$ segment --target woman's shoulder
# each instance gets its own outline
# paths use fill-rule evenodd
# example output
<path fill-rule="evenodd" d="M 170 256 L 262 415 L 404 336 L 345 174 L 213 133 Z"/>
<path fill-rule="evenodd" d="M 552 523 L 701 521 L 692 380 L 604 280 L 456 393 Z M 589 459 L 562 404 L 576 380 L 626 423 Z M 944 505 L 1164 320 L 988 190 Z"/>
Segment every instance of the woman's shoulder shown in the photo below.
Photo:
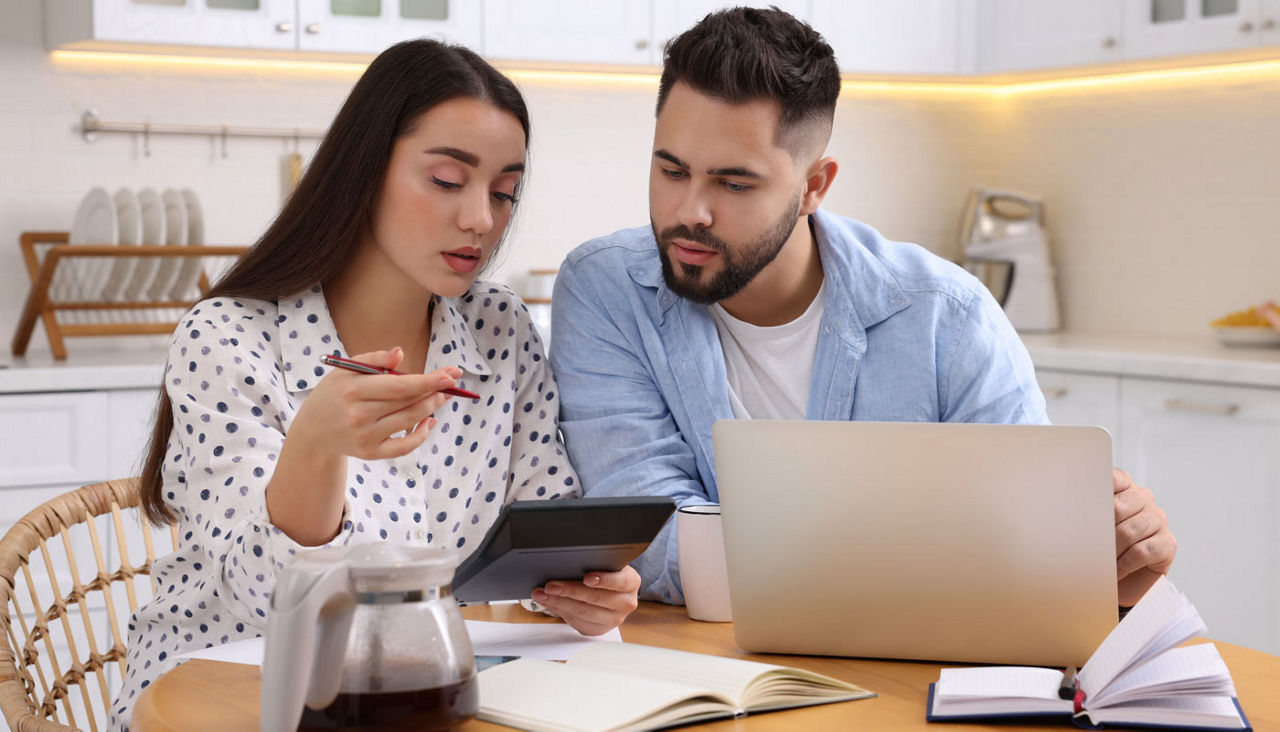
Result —
<path fill-rule="evenodd" d="M 523 300 L 507 285 L 500 282 L 476 281 L 464 294 L 452 301 L 457 309 L 469 320 L 480 318 L 492 323 L 503 322 L 528 321 L 530 316 Z"/>
<path fill-rule="evenodd" d="M 276 301 L 227 296 L 217 296 L 199 301 L 179 319 L 180 325 L 206 323 L 218 326 L 237 324 L 243 325 L 245 321 L 260 321 L 264 323 L 274 323 L 278 316 L 279 308 Z"/>

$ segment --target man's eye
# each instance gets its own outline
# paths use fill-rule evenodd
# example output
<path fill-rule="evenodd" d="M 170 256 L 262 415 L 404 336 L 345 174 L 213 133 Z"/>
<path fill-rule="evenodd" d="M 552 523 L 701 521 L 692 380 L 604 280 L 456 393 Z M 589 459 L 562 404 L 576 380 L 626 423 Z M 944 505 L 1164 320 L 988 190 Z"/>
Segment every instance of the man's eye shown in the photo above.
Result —
<path fill-rule="evenodd" d="M 675 179 L 682 179 L 688 176 L 685 170 L 664 168 L 663 169 L 664 173 L 668 178 Z"/>
<path fill-rule="evenodd" d="M 448 181 L 432 176 L 431 181 L 438 186 L 445 189 L 456 189 L 461 187 L 461 184 Z"/>
<path fill-rule="evenodd" d="M 729 181 L 724 181 L 723 186 L 729 191 L 737 193 L 740 192 L 745 192 L 751 190 L 753 186 L 741 184 Z"/>

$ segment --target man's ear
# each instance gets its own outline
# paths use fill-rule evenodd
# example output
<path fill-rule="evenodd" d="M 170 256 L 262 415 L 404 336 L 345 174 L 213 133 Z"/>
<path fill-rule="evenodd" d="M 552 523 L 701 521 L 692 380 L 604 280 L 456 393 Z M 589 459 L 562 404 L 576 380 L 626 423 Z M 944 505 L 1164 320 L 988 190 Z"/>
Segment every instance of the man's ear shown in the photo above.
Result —
<path fill-rule="evenodd" d="M 806 216 L 813 213 L 819 208 L 838 172 L 838 163 L 834 157 L 826 157 L 815 161 L 810 167 L 806 178 L 799 215 Z"/>

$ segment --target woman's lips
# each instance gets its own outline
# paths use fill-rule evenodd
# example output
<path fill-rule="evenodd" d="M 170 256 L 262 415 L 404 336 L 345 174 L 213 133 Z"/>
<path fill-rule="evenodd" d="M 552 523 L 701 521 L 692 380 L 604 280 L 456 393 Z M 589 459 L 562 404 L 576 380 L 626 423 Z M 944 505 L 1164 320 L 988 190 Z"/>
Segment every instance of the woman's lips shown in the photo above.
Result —
<path fill-rule="evenodd" d="M 717 252 L 711 250 L 682 246 L 681 240 L 672 240 L 672 254 L 679 261 L 686 264 L 695 265 L 701 265 L 705 264 L 717 255 Z"/>
<path fill-rule="evenodd" d="M 474 247 L 464 247 L 442 253 L 442 255 L 447 264 L 457 272 L 466 274 L 472 272 L 479 266 L 482 250 Z"/>

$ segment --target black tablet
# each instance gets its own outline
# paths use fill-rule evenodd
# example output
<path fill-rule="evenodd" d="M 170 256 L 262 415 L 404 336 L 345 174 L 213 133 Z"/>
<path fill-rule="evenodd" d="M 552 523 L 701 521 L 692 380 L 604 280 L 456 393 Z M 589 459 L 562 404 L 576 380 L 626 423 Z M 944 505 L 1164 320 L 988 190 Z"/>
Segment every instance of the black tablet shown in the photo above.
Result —
<path fill-rule="evenodd" d="M 668 497 L 610 497 L 518 501 L 504 507 L 477 550 L 459 565 L 455 573 L 452 591 L 461 602 L 472 602 L 526 599 L 532 590 L 552 580 L 580 581 L 587 571 L 619 571 L 644 551 L 662 528 L 676 506 Z"/>

